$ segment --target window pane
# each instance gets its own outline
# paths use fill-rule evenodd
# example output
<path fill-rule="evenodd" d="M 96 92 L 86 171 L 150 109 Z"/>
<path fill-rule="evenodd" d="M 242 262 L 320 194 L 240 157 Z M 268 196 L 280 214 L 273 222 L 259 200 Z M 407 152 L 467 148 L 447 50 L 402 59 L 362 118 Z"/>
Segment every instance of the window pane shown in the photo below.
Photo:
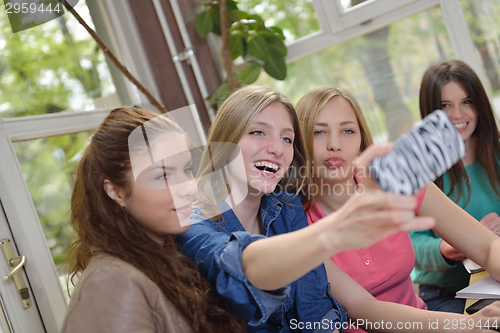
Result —
<path fill-rule="evenodd" d="M 412 124 L 420 119 L 418 104 L 419 87 L 424 71 L 431 63 L 456 57 L 446 30 L 440 7 L 436 7 L 403 19 L 376 31 L 331 47 L 288 64 L 288 73 L 285 81 L 277 81 L 262 73 L 257 84 L 270 86 L 286 95 L 295 103 L 307 92 L 319 86 L 335 86 L 347 89 L 357 98 L 366 117 L 376 142 L 395 139 L 402 133 L 411 128 Z"/>
<path fill-rule="evenodd" d="M 267 25 L 272 26 L 276 25 L 283 29 L 286 38 L 286 42 L 290 42 L 320 30 L 318 18 L 313 6 L 313 0 L 298 0 L 294 1 L 276 0 L 240 0 L 237 7 L 247 12 L 259 14 L 265 21 Z"/>
<path fill-rule="evenodd" d="M 482 83 L 491 89 L 491 95 L 500 97 L 500 27 L 498 24 L 500 17 L 500 2 L 496 0 L 460 0 L 461 5 L 475 46 L 482 64 L 487 82 Z M 492 99 L 496 105 L 496 111 L 500 113 L 500 98 Z"/>
<path fill-rule="evenodd" d="M 375 1 L 377 0 L 337 0 L 335 1 L 339 1 L 339 2 L 341 6 L 344 10 L 352 8 L 358 6 L 363 3 L 366 3 Z"/>
<path fill-rule="evenodd" d="M 36 27 L 16 33 L 12 32 L 5 10 L 0 10 L 0 115 L 5 118 L 60 112 L 66 110 L 89 110 L 120 105 L 104 55 L 92 38 L 70 13 Z M 85 1 L 80 0 L 75 9 L 91 27 L 94 27 Z"/>
<path fill-rule="evenodd" d="M 14 143 L 14 148 L 34 204 L 56 267 L 60 276 L 64 289 L 66 288 L 65 277 L 67 273 L 62 265 L 71 244 L 77 238 L 69 224 L 69 203 L 74 181 L 76 168 L 84 149 L 87 145 L 92 132 L 82 132 L 75 134 L 58 136 L 28 141 Z"/>

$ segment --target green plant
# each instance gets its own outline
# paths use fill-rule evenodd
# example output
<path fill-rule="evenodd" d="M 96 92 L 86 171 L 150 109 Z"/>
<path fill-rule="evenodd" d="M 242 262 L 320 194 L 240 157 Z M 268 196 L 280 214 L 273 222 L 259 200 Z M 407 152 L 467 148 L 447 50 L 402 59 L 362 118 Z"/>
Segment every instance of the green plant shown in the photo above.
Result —
<path fill-rule="evenodd" d="M 210 32 L 227 38 L 225 45 L 227 45 L 226 54 L 224 58 L 226 71 L 228 75 L 228 79 L 224 81 L 208 99 L 211 104 L 219 106 L 240 81 L 248 85 L 254 83 L 258 78 L 262 68 L 272 77 L 278 80 L 285 80 L 287 70 L 284 58 L 287 54 L 287 49 L 284 43 L 285 38 L 282 29 L 276 26 L 266 27 L 265 23 L 261 16 L 240 10 L 236 2 L 232 0 L 219 0 L 215 1 L 207 0 L 200 0 L 195 9 L 188 20 L 196 19 L 196 31 L 200 38 L 205 38 Z M 241 57 L 245 65 L 238 74 L 232 72 L 233 61 Z M 221 10 L 220 4 L 226 3 L 225 10 Z M 221 18 L 221 13 L 226 15 Z"/>

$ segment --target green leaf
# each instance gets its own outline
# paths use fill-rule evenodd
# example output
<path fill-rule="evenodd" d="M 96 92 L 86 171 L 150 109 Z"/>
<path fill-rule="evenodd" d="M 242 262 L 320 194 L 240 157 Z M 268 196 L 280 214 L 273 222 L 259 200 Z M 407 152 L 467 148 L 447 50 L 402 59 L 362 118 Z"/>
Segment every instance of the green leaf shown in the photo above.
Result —
<path fill-rule="evenodd" d="M 239 10 L 232 10 L 227 12 L 227 16 L 228 20 L 230 20 L 234 22 L 239 21 L 243 19 L 246 19 L 249 15 L 247 12 Z"/>
<path fill-rule="evenodd" d="M 253 20 L 246 20 L 248 27 L 251 30 L 256 30 L 260 29 L 264 27 L 261 23 L 257 21 L 252 19 Z"/>
<path fill-rule="evenodd" d="M 241 32 L 245 31 L 245 25 L 238 21 L 233 23 L 230 28 L 230 33 L 232 34 L 234 32 L 239 31 Z"/>
<path fill-rule="evenodd" d="M 187 19 L 188 22 L 193 21 L 195 19 L 196 15 L 196 9 L 194 9 L 190 14 Z"/>
<path fill-rule="evenodd" d="M 207 99 L 210 103 L 212 105 L 216 105 L 219 107 L 223 102 L 230 94 L 231 93 L 229 85 L 229 84 L 226 79 L 225 81 L 221 83 L 221 84 Z"/>
<path fill-rule="evenodd" d="M 254 15 L 249 15 L 247 18 L 247 20 L 254 20 L 258 22 L 261 26 L 265 26 L 265 23 L 261 16 L 256 14 L 252 14 Z"/>
<path fill-rule="evenodd" d="M 265 39 L 265 38 L 274 36 L 275 38 L 276 36 L 276 32 L 273 30 L 272 29 L 261 26 L 259 26 L 258 29 L 256 29 L 257 34 L 261 37 Z"/>
<path fill-rule="evenodd" d="M 235 10 L 238 10 L 237 3 L 235 1 L 231 0 L 227 0 L 226 3 L 226 8 L 227 12 Z"/>
<path fill-rule="evenodd" d="M 245 59 L 245 57 L 248 53 L 248 45 L 246 41 L 246 38 L 243 38 L 242 41 L 242 55 Z M 263 62 L 262 61 L 262 65 L 259 66 L 263 66 Z"/>
<path fill-rule="evenodd" d="M 246 85 L 249 85 L 255 82 L 258 78 L 260 74 L 261 70 L 261 66 L 247 66 L 241 71 L 239 75 L 239 79 L 243 81 Z"/>
<path fill-rule="evenodd" d="M 284 80 L 286 77 L 286 64 L 283 57 L 278 56 L 274 54 L 271 54 L 269 58 L 267 60 L 264 65 L 264 69 L 269 75 L 278 80 Z"/>
<path fill-rule="evenodd" d="M 205 38 L 212 29 L 213 27 L 213 22 L 212 15 L 207 11 L 202 11 L 197 17 L 196 25 L 196 29 L 197 33 L 200 38 Z"/>
<path fill-rule="evenodd" d="M 265 38 L 265 40 L 272 55 L 273 54 L 278 54 L 284 57 L 287 55 L 287 48 L 284 43 L 279 37 L 275 36 L 272 36 Z"/>
<path fill-rule="evenodd" d="M 256 66 L 263 67 L 265 63 L 265 62 L 252 56 L 252 55 L 246 52 L 245 53 L 245 48 L 244 46 L 243 58 L 246 63 L 252 66 Z"/>
<path fill-rule="evenodd" d="M 213 25 L 212 32 L 220 36 L 221 35 L 220 24 L 220 15 L 218 9 L 218 7 L 212 7 L 208 10 L 211 15 L 213 21 Z"/>
<path fill-rule="evenodd" d="M 287 39 L 285 37 L 282 29 L 276 26 L 273 26 L 269 28 L 276 32 L 279 36 L 278 37 L 283 40 Z"/>
<path fill-rule="evenodd" d="M 192 11 L 187 19 L 188 22 L 193 21 L 195 19 L 196 15 L 197 12 L 200 5 L 200 4 L 201 3 L 197 2 L 194 9 Z"/>
<path fill-rule="evenodd" d="M 248 45 L 248 54 L 260 60 L 265 62 L 269 55 L 269 50 L 267 44 L 264 39 L 258 36 L 259 35 L 253 35 L 255 36 L 250 36 L 247 41 Z"/>
<path fill-rule="evenodd" d="M 242 46 L 242 35 L 240 32 L 240 35 L 235 35 L 231 34 L 229 37 L 229 44 L 230 48 L 231 60 L 235 60 L 237 58 L 241 55 L 243 51 Z"/>

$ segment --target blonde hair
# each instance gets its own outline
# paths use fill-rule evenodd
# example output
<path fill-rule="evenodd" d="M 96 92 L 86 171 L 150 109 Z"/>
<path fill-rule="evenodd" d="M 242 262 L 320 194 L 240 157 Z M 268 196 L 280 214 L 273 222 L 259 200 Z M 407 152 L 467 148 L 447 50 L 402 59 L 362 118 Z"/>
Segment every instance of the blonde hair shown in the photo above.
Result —
<path fill-rule="evenodd" d="M 222 177 L 209 177 L 210 174 L 226 165 L 233 151 L 234 146 L 238 143 L 249 126 L 263 109 L 274 103 L 281 103 L 289 113 L 295 133 L 295 138 L 293 142 L 294 155 L 290 166 L 279 184 L 281 188 L 293 190 L 295 194 L 299 193 L 306 182 L 306 178 L 300 178 L 293 173 L 294 169 L 299 170 L 305 166 L 305 146 L 296 112 L 291 102 L 285 96 L 266 87 L 254 86 L 247 86 L 236 91 L 226 99 L 219 109 L 209 132 L 206 149 L 201 160 L 200 168 L 197 175 L 198 189 L 197 205 L 205 216 L 217 221 L 222 216 L 217 206 L 232 191 Z"/>
<path fill-rule="evenodd" d="M 347 90 L 340 88 L 324 86 L 315 89 L 305 94 L 297 103 L 296 110 L 305 140 L 307 154 L 308 168 L 307 167 L 308 178 L 314 181 L 312 174 L 312 164 L 314 153 L 313 144 L 315 123 L 319 114 L 328 102 L 334 98 L 343 98 L 350 103 L 354 111 L 360 130 L 361 140 L 360 151 L 362 151 L 372 144 L 373 140 L 366 121 L 363 115 L 360 107 L 354 96 Z M 308 195 L 304 202 L 309 209 L 315 199 Z"/>

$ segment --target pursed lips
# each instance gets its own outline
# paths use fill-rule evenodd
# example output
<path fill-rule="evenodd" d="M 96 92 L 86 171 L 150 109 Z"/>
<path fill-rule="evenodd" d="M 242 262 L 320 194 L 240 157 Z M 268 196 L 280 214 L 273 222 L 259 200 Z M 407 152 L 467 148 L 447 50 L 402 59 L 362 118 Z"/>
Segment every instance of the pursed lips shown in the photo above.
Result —
<path fill-rule="evenodd" d="M 334 156 L 327 159 L 326 162 L 330 167 L 338 167 L 344 164 L 345 162 L 345 161 L 342 157 L 338 156 Z"/>

